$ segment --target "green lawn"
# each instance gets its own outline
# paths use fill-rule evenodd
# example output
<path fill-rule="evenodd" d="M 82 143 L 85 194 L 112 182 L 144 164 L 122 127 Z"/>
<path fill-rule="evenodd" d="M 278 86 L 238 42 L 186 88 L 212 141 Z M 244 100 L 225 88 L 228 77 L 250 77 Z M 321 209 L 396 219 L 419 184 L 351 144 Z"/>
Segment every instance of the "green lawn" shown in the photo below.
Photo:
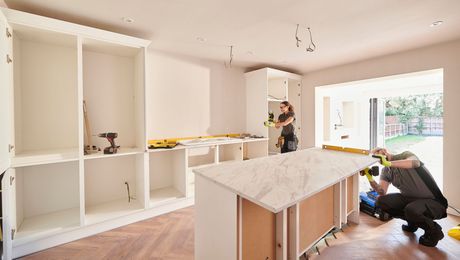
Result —
<path fill-rule="evenodd" d="M 404 135 L 406 136 L 401 136 L 392 138 L 385 140 L 385 145 L 387 149 L 393 153 L 397 153 L 402 152 L 406 150 L 411 146 L 415 144 L 419 143 L 425 140 L 425 136 L 413 135 Z"/>

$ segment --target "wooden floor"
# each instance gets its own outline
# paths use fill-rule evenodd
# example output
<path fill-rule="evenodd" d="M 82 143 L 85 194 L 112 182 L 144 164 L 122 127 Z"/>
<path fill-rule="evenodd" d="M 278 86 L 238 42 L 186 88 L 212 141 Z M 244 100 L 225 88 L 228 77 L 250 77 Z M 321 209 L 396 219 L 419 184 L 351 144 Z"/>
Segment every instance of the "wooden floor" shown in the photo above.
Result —
<path fill-rule="evenodd" d="M 82 259 L 108 259 L 112 260 L 119 259 L 161 259 L 182 260 L 193 259 L 194 245 L 194 211 L 193 206 L 161 216 L 119 228 L 30 255 L 22 258 L 27 260 Z M 327 238 L 330 248 L 323 243 L 319 244 L 320 255 L 311 254 L 309 259 L 445 259 L 460 259 L 460 242 L 446 235 L 447 230 L 460 222 L 460 218 L 451 216 L 439 222 L 446 236 L 439 244 L 437 248 L 428 248 L 417 244 L 418 239 L 424 232 L 420 230 L 413 234 L 404 233 L 401 229 L 402 220 L 392 220 L 388 222 L 383 222 L 361 213 L 361 224 L 344 227 L 344 232 L 337 233 L 337 239 Z"/>

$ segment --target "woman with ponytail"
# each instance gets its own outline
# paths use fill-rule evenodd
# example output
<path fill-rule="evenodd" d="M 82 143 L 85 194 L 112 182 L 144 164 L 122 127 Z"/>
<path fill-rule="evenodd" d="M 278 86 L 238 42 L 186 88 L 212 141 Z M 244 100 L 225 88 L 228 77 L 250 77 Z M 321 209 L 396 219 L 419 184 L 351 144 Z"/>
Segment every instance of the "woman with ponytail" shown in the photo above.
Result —
<path fill-rule="evenodd" d="M 278 121 L 275 125 L 276 129 L 282 127 L 281 137 L 284 137 L 284 143 L 281 149 L 281 153 L 291 152 L 297 150 L 297 145 L 298 141 L 295 132 L 295 117 L 294 108 L 288 101 L 284 101 L 280 103 L 280 109 L 282 113 L 278 116 Z"/>

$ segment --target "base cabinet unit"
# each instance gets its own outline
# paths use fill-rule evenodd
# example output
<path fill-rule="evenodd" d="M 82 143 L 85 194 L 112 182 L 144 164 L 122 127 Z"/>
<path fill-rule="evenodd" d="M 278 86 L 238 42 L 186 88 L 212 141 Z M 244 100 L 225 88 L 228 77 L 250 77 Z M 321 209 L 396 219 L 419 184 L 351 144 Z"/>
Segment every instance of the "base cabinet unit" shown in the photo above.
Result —
<path fill-rule="evenodd" d="M 77 162 L 67 162 L 15 168 L 10 169 L 10 188 L 9 192 L 12 207 L 10 213 L 9 220 L 12 230 L 13 245 L 24 243 L 31 239 L 49 236 L 55 233 L 80 227 L 79 163 Z"/>
<path fill-rule="evenodd" d="M 138 154 L 134 155 L 127 155 L 115 157 L 91 159 L 84 161 L 85 169 L 84 183 L 85 195 L 85 224 L 92 224 L 101 222 L 137 212 L 145 208 L 144 185 L 144 173 L 143 154 Z"/>
<path fill-rule="evenodd" d="M 187 178 L 185 168 L 186 170 L 186 149 L 176 150 L 153 152 L 149 154 L 149 206 L 152 207 L 173 201 L 178 199 L 185 198 L 187 193 Z"/>

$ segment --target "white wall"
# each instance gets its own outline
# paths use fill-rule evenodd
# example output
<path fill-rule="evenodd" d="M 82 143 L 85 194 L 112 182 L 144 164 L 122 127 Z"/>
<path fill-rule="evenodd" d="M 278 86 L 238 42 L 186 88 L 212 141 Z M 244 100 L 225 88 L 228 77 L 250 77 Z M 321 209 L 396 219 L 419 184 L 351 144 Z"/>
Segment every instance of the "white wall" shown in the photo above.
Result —
<path fill-rule="evenodd" d="M 440 68 L 444 68 L 444 142 L 443 146 L 444 162 L 444 192 L 451 205 L 460 208 L 460 194 L 457 162 L 457 147 L 460 147 L 460 120 L 458 120 L 458 113 L 460 109 L 460 61 L 460 40 L 450 42 L 426 47 L 389 55 L 309 73 L 305 74 L 303 79 L 302 102 L 302 110 L 303 148 L 314 146 L 315 140 L 315 94 L 314 87 L 319 86 L 400 74 Z"/>
<path fill-rule="evenodd" d="M 239 68 L 225 68 L 223 63 L 212 62 L 173 54 L 165 53 L 150 49 L 148 53 L 148 60 L 147 73 L 149 80 L 147 98 L 152 105 L 148 107 L 148 114 L 152 117 L 147 119 L 147 138 L 152 139 L 232 133 L 240 133 L 245 131 L 246 108 L 244 71 Z"/>

